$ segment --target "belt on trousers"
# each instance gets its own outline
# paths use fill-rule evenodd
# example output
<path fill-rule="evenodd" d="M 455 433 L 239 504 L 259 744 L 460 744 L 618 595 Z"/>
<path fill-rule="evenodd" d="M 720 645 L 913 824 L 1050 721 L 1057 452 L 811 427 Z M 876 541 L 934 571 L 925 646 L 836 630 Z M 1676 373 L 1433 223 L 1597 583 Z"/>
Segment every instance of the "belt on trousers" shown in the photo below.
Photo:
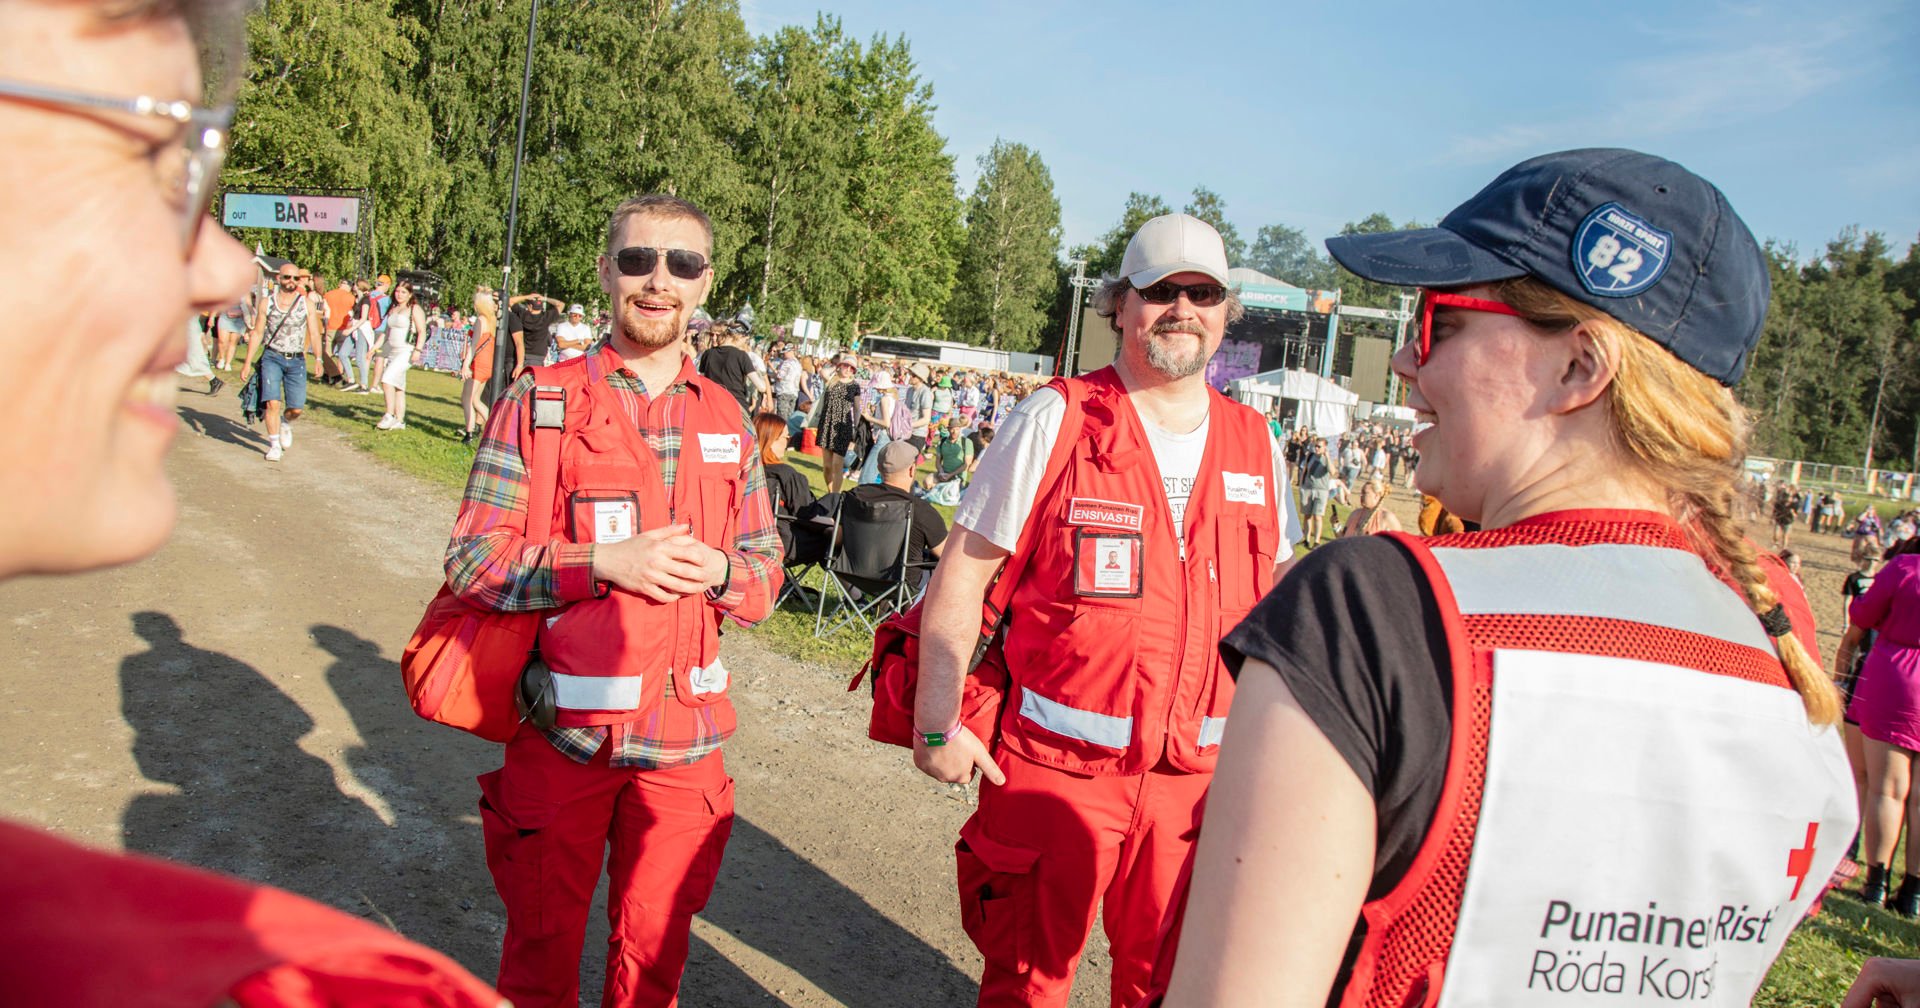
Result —
<path fill-rule="evenodd" d="M 305 355 L 304 351 L 298 352 L 287 352 L 269 349 L 266 352 L 272 353 L 285 358 L 296 359 L 303 358 Z"/>

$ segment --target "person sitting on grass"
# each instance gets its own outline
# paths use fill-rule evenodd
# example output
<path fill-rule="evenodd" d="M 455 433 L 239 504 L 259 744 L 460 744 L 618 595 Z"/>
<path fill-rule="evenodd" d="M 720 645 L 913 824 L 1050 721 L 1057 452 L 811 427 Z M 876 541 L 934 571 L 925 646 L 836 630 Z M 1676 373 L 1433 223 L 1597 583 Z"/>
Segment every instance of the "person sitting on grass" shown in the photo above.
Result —
<path fill-rule="evenodd" d="M 941 431 L 932 447 L 935 466 L 934 471 L 923 478 L 922 487 L 925 496 L 936 503 L 957 505 L 967 478 L 972 471 L 975 461 L 973 441 L 965 436 L 965 419 L 955 414 Z"/>

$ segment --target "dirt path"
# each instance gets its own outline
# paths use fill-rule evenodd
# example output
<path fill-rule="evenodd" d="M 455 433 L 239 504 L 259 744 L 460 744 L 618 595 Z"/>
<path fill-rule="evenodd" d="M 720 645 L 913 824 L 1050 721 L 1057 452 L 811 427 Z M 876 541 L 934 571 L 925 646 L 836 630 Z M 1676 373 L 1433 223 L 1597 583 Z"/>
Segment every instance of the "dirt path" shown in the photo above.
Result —
<path fill-rule="evenodd" d="M 395 658 L 432 592 L 456 497 L 374 465 L 325 428 L 303 423 L 284 464 L 262 461 L 263 438 L 239 426 L 233 396 L 210 399 L 183 390 L 183 429 L 170 463 L 183 506 L 179 530 L 161 554 L 138 565 L 78 578 L 27 579 L 0 586 L 0 609 L 11 622 L 11 669 L 0 680 L 0 812 L 99 845 L 155 853 L 277 884 L 387 925 L 450 954 L 482 977 L 492 977 L 504 918 L 483 861 L 473 776 L 499 765 L 494 747 L 414 718 L 401 692 Z M 969 808 L 944 788 L 912 772 L 901 752 L 864 740 L 865 713 L 841 670 L 799 664 L 736 632 L 725 643 L 742 727 L 725 752 L 737 784 L 737 820 L 715 897 L 697 922 L 682 1003 L 692 1008 L 753 1004 L 877 1006 L 972 1003 L 978 957 L 960 929 L 952 889 L 952 841 Z M 1104 956 L 1090 954 L 1077 1004 L 1104 1004 Z M 597 1004 L 600 965 L 585 966 L 586 999 Z M 603 947 L 604 919 L 597 909 L 589 949 Z"/>

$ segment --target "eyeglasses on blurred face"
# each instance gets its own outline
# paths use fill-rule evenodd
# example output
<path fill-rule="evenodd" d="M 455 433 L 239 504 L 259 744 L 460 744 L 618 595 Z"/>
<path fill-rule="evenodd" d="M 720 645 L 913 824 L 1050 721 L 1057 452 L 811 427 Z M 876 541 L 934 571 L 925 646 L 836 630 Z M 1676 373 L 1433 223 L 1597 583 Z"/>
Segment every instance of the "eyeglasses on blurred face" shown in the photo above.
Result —
<path fill-rule="evenodd" d="M 179 208 L 182 244 L 191 247 L 209 207 L 213 190 L 227 154 L 228 131 L 234 111 L 230 105 L 215 109 L 202 108 L 185 101 L 165 101 L 148 96 L 118 97 L 79 92 L 40 84 L 0 79 L 0 97 L 75 112 L 99 110 L 168 121 L 179 125 L 178 137 L 155 145 L 153 163 L 157 180 L 163 193 Z"/>
<path fill-rule="evenodd" d="M 1434 342 L 1433 331 L 1434 316 L 1437 309 L 1446 309 L 1483 312 L 1518 317 L 1523 317 L 1518 310 L 1505 303 L 1436 291 L 1423 291 L 1420 300 L 1420 325 L 1416 361 L 1417 366 L 1425 366 L 1430 356 Z"/>

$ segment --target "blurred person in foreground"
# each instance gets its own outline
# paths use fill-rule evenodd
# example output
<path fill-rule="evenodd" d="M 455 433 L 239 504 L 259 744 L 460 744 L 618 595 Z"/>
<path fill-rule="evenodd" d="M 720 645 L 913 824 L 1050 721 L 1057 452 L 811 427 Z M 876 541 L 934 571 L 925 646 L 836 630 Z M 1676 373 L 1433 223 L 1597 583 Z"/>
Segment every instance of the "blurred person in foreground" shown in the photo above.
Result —
<path fill-rule="evenodd" d="M 205 216 L 224 153 L 234 75 L 243 68 L 243 4 L 213 1 L 113 2 L 14 0 L 0 6 L 0 135 L 10 154 L 0 162 L 0 190 L 17 195 L 0 206 L 0 262 L 11 279 L 75 307 L 64 321 L 79 339 L 0 342 L 0 495 L 10 503 L 0 526 L 0 576 L 86 571 L 139 560 L 160 548 L 177 518 L 164 455 L 180 425 L 173 404 L 184 323 L 196 313 L 220 310 L 240 297 L 253 273 L 249 255 Z M 152 858 L 90 850 L 28 826 L 0 822 L 0 1002 L 9 1006 L 208 1005 L 498 1005 L 500 997 L 447 959 L 385 930 L 288 893 Z M 82 267 L 107 246 L 115 250 L 119 298 L 93 297 L 98 272 Z"/>
<path fill-rule="evenodd" d="M 1747 426 L 1732 392 L 1761 333 L 1769 298 L 1768 261 L 1717 188 L 1670 161 L 1626 150 L 1576 150 L 1537 157 L 1509 170 L 1431 229 L 1329 239 L 1332 256 L 1362 278 L 1420 288 L 1419 333 L 1392 360 L 1422 421 L 1416 484 L 1483 531 L 1424 539 L 1395 534 L 1340 540 L 1307 558 L 1221 645 L 1239 684 L 1184 911 L 1161 955 L 1172 976 L 1165 1005 L 1540 1004 L 1555 999 L 1746 1004 L 1845 852 L 1857 819 L 1834 685 L 1811 656 L 1812 618 L 1798 583 L 1743 536 L 1730 510 L 1739 487 Z"/>

